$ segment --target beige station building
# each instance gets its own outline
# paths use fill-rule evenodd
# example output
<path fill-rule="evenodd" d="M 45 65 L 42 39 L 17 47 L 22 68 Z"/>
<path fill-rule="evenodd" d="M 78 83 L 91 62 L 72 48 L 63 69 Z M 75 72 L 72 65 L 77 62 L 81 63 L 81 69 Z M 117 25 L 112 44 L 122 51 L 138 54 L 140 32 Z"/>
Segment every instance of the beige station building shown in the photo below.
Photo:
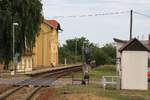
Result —
<path fill-rule="evenodd" d="M 38 36 L 36 38 L 35 47 L 33 49 L 33 53 L 31 54 L 32 53 L 27 53 L 22 57 L 20 62 L 17 65 L 16 69 L 18 72 L 22 72 L 22 71 L 26 72 L 27 71 L 31 71 L 35 69 L 51 67 L 57 66 L 58 64 L 58 33 L 62 30 L 59 23 L 55 20 L 43 20 L 45 21 L 41 24 L 41 28 L 39 32 L 38 31 Z"/>

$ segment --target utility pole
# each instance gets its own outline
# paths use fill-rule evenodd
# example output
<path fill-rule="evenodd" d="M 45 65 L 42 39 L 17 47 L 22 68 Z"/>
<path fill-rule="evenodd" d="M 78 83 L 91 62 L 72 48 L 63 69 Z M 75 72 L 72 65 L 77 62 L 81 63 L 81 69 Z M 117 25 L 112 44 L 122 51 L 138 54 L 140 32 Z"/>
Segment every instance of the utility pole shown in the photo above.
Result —
<path fill-rule="evenodd" d="M 133 10 L 131 10 L 130 13 L 130 41 L 132 38 L 132 32 L 133 20 Z"/>

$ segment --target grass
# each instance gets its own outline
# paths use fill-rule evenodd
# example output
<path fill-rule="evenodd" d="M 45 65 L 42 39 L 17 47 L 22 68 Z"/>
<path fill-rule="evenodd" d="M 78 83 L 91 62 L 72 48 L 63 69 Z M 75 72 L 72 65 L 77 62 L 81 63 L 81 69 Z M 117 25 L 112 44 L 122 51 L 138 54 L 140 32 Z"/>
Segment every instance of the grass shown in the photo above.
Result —
<path fill-rule="evenodd" d="M 57 89 L 59 94 L 62 95 L 63 95 L 65 91 L 67 91 L 72 94 L 76 94 L 89 93 L 94 95 L 100 97 L 108 98 L 108 100 L 150 100 L 150 90 L 146 91 L 137 91 L 121 90 L 117 90 L 113 88 L 108 88 L 105 90 L 102 88 L 101 88 L 100 84 L 96 84 L 92 83 L 89 85 L 70 85 L 64 86 L 60 88 Z M 100 66 L 100 67 L 90 70 L 89 75 L 90 73 L 90 80 L 97 80 L 99 81 L 102 76 L 116 75 L 116 70 L 114 66 Z M 82 74 L 81 73 L 77 73 L 76 75 L 75 73 L 75 77 L 81 77 Z M 105 100 L 107 100 L 106 98 Z"/>
<path fill-rule="evenodd" d="M 103 77 L 101 76 L 115 76 L 116 74 L 116 69 L 114 65 L 107 65 L 103 66 L 100 66 L 96 68 L 92 69 L 89 70 L 90 81 L 91 80 L 99 80 Z M 76 73 L 73 73 L 73 76 L 77 78 L 81 78 L 82 77 L 82 73 L 80 72 Z M 68 77 L 72 77 L 70 76 L 65 76 Z"/>
<path fill-rule="evenodd" d="M 68 85 L 63 87 L 58 90 L 60 95 L 63 95 L 64 93 L 64 91 L 66 91 L 72 94 L 75 94 L 73 93 L 77 94 L 84 93 L 84 94 L 89 93 L 96 95 L 96 96 L 109 98 L 109 100 L 150 100 L 150 91 L 136 91 L 120 90 L 115 90 L 111 89 L 113 90 L 109 89 L 104 91 L 99 85 L 91 84 L 89 85 Z"/>
<path fill-rule="evenodd" d="M 90 70 L 89 75 L 90 75 L 90 79 L 99 79 L 103 76 L 112 76 L 116 75 L 116 70 L 115 66 L 111 65 L 112 66 L 108 65 L 110 66 L 106 65 L 108 66 L 100 66 L 94 69 Z"/>

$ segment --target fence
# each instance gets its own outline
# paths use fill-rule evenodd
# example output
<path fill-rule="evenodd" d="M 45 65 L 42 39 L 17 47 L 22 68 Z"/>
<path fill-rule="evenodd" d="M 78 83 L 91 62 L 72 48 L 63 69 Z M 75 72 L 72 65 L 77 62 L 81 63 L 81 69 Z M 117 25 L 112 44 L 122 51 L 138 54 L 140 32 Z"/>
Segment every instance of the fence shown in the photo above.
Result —
<path fill-rule="evenodd" d="M 102 76 L 102 81 L 101 82 L 104 89 L 105 90 L 107 86 L 107 85 L 111 85 L 113 88 L 114 84 L 116 87 L 117 88 L 115 89 L 120 88 L 119 85 L 120 81 L 119 83 L 120 79 L 120 77 L 118 76 Z"/>

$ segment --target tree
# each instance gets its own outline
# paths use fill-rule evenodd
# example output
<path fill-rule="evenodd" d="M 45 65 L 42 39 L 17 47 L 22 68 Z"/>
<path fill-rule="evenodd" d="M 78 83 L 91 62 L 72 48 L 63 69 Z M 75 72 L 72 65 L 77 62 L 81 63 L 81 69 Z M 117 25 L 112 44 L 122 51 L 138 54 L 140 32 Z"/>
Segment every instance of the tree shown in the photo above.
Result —
<path fill-rule="evenodd" d="M 88 40 L 84 37 L 80 37 L 82 38 L 77 38 L 66 40 L 66 44 L 63 44 L 63 47 L 59 47 L 59 55 L 60 63 L 61 63 L 65 62 L 63 61 L 66 56 L 68 63 L 74 63 L 76 59 L 78 61 L 76 62 L 81 62 L 82 60 L 82 47 L 84 42 L 84 45 L 90 45 L 89 40 Z M 77 49 L 76 52 L 77 50 L 77 55 L 75 55 L 75 49 Z"/>
<path fill-rule="evenodd" d="M 116 48 L 114 44 L 113 43 L 109 43 L 105 45 L 102 47 L 102 49 L 105 53 L 105 55 L 106 53 L 108 57 L 109 57 L 107 61 L 108 64 L 115 64 L 116 52 Z"/>
<path fill-rule="evenodd" d="M 88 57 L 88 59 L 93 60 L 97 61 L 96 62 L 97 67 L 98 65 L 109 64 L 115 64 L 115 60 L 114 60 L 116 56 L 116 50 L 114 44 L 110 43 L 105 45 L 102 47 L 101 48 L 94 44 L 90 42 L 89 41 L 89 40 L 83 37 L 80 38 L 70 39 L 65 42 L 67 43 L 62 46 L 64 47 L 59 47 L 59 55 L 60 63 L 61 63 L 65 62 L 63 61 L 65 57 L 67 58 L 69 63 L 74 63 L 75 59 L 75 55 L 76 41 L 77 43 L 77 58 L 76 58 L 78 62 L 82 62 L 82 48 L 84 41 L 86 41 L 84 45 L 89 47 L 90 49 L 90 57 Z"/>
<path fill-rule="evenodd" d="M 98 66 L 99 65 L 107 64 L 107 61 L 109 57 L 107 55 L 103 50 L 97 47 L 95 48 L 93 48 L 92 52 L 93 50 L 92 55 L 92 59 L 96 61 L 96 65 Z"/>
<path fill-rule="evenodd" d="M 42 13 L 42 5 L 40 1 L 41 0 L 2 0 L 0 3 L 0 24 L 1 22 L 0 29 L 0 44 L 1 42 L 0 49 L 0 61 L 5 63 L 7 66 L 12 59 L 12 23 L 17 22 L 19 23 L 19 26 L 15 28 L 15 46 L 16 44 L 15 52 L 20 53 L 21 57 L 26 51 L 32 52 L 32 50 L 35 44 L 35 39 L 40 28 L 41 23 L 43 19 Z"/>

